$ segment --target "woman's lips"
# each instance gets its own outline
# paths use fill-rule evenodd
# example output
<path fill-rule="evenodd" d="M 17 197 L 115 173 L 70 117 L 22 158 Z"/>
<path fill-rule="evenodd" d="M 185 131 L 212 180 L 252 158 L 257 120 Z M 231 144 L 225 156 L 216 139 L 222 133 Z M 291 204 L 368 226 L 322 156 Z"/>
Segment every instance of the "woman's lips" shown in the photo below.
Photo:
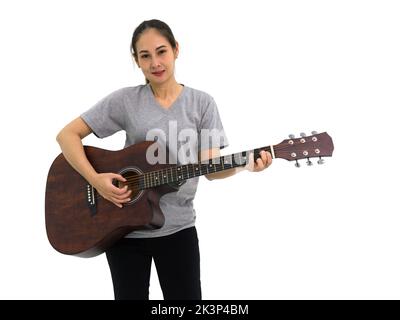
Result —
<path fill-rule="evenodd" d="M 157 72 L 153 72 L 152 74 L 158 77 L 162 76 L 165 71 L 164 69 L 163 71 Z"/>

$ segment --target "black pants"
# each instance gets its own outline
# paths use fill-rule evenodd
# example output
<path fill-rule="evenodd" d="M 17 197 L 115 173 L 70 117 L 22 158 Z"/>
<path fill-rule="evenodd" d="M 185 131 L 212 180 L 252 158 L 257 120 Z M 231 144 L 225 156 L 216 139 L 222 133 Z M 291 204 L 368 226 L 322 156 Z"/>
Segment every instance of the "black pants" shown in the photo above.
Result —
<path fill-rule="evenodd" d="M 115 299 L 118 300 L 124 299 L 149 300 L 149 289 L 150 275 L 152 259 L 154 259 L 155 264 L 164 299 L 169 300 L 179 300 L 184 299 L 197 300 L 201 300 L 200 271 L 200 259 L 197 233 L 195 227 L 192 227 L 168 236 L 153 238 L 124 238 L 119 241 L 106 252 L 107 259 L 109 264 L 113 282 Z"/>

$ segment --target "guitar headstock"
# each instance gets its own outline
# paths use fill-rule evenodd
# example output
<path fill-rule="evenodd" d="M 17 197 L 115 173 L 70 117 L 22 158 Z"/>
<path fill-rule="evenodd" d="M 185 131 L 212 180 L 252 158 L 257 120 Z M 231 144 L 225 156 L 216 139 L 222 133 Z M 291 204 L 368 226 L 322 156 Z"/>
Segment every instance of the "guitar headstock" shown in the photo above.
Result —
<path fill-rule="evenodd" d="M 296 161 L 296 166 L 299 166 L 297 160 L 302 159 L 308 159 L 307 164 L 310 165 L 312 164 L 309 159 L 318 157 L 319 159 L 318 163 L 321 164 L 323 163 L 322 157 L 331 157 L 334 147 L 332 139 L 326 132 L 317 134 L 314 130 L 311 135 L 307 136 L 302 132 L 300 138 L 295 138 L 293 135 L 289 135 L 290 139 L 283 140 L 282 142 L 274 146 L 274 152 L 276 158 L 281 158 L 285 159 L 289 161 Z"/>

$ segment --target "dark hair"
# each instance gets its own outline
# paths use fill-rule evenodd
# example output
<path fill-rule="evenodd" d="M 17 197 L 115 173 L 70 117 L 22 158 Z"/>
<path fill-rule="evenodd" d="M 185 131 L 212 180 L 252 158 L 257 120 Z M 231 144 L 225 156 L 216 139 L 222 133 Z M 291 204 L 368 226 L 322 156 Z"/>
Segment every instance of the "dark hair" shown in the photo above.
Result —
<path fill-rule="evenodd" d="M 133 34 L 131 44 L 131 48 L 130 46 L 131 53 L 135 59 L 135 61 L 138 61 L 138 56 L 136 50 L 136 44 L 143 32 L 151 28 L 155 29 L 163 36 L 167 39 L 173 49 L 177 48 L 176 47 L 176 41 L 171 29 L 167 24 L 161 21 L 156 19 L 151 19 L 153 20 L 148 20 L 144 21 L 138 26 L 136 28 Z M 149 83 L 148 79 L 146 79 L 146 83 Z"/>

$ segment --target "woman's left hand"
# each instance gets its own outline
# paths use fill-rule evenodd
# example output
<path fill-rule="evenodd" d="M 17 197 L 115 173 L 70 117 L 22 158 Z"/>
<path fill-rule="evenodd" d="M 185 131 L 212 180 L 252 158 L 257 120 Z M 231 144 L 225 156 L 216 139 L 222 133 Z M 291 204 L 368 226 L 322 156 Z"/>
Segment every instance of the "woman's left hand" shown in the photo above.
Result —
<path fill-rule="evenodd" d="M 244 167 L 249 171 L 254 172 L 258 172 L 263 170 L 269 167 L 272 163 L 272 157 L 270 153 L 263 150 L 263 151 L 260 152 L 260 158 L 258 158 L 255 162 L 254 159 L 254 154 L 250 152 L 249 160 L 248 164 Z"/>

